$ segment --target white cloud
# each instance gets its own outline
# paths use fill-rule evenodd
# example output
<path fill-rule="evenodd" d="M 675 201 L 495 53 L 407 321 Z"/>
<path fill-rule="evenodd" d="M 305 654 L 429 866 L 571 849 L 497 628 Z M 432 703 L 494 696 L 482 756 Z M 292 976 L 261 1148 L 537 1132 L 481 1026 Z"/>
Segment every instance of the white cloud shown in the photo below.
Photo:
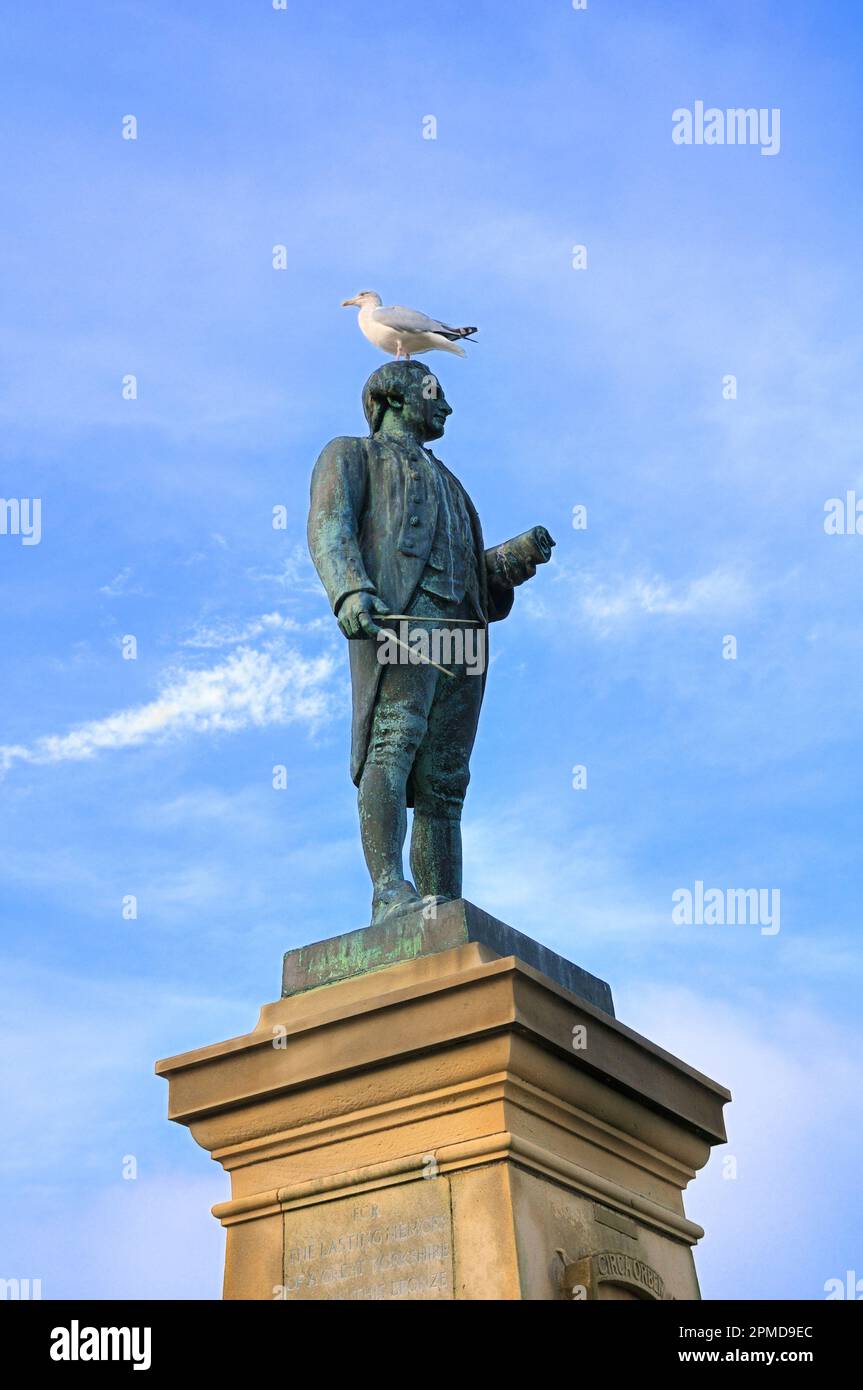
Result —
<path fill-rule="evenodd" d="M 737 569 L 718 567 L 704 575 L 674 582 L 654 574 L 616 572 L 610 579 L 562 560 L 557 563 L 549 576 L 553 587 L 549 593 L 527 585 L 518 592 L 519 609 L 532 619 L 558 622 L 561 608 L 560 587 L 566 590 L 568 606 L 601 638 L 628 624 L 660 618 L 681 619 L 737 614 L 751 607 L 753 595 L 749 579 Z"/>
<path fill-rule="evenodd" d="M 601 631 L 606 631 L 613 625 L 629 621 L 640 616 L 693 617 L 714 613 L 737 611 L 749 601 L 746 582 L 739 572 L 718 568 L 703 576 L 674 586 L 660 577 L 634 576 L 613 585 L 587 578 L 587 592 L 582 595 L 581 606 L 583 615 Z"/>
<path fill-rule="evenodd" d="M 248 577 L 256 583 L 273 584 L 294 594 L 313 594 L 321 600 L 322 588 L 307 548 L 304 544 L 298 543 L 282 560 L 282 569 L 275 573 L 254 569 L 248 570 Z"/>
<path fill-rule="evenodd" d="M 586 946 L 593 954 L 613 941 L 669 938 L 673 934 L 669 905 L 648 895 L 627 868 L 626 846 L 619 837 L 616 844 L 600 825 L 590 830 L 574 831 L 561 821 L 552 804 L 537 796 L 526 796 L 492 817 L 469 816 L 464 825 L 466 878 L 465 895 L 518 930 L 541 939 L 565 956 L 575 956 L 583 966 Z M 574 914 L 578 922 L 577 942 L 573 938 Z"/>
<path fill-rule="evenodd" d="M 225 622 L 208 625 L 203 623 L 196 627 L 191 636 L 183 641 L 182 646 L 199 649 L 212 649 L 254 640 L 260 637 L 288 631 L 295 632 L 302 630 L 308 626 L 275 611 L 263 614 L 248 621 L 241 627 L 232 626 Z"/>
<path fill-rule="evenodd" d="M 170 674 L 157 699 L 78 726 L 66 734 L 43 736 L 32 746 L 0 745 L 0 771 L 19 761 L 40 764 L 86 760 L 101 752 L 138 746 L 146 742 L 187 734 L 218 731 L 233 732 L 251 726 L 305 722 L 315 725 L 328 716 L 330 695 L 326 686 L 336 666 L 329 655 L 312 659 L 274 643 L 269 650 L 259 651 L 243 646 L 218 666 L 202 670 L 181 669 Z"/>
<path fill-rule="evenodd" d="M 100 586 L 99 592 L 110 597 L 133 594 L 139 594 L 143 592 L 141 586 L 130 582 L 134 572 L 130 565 L 120 570 L 116 576 L 107 584 Z"/>

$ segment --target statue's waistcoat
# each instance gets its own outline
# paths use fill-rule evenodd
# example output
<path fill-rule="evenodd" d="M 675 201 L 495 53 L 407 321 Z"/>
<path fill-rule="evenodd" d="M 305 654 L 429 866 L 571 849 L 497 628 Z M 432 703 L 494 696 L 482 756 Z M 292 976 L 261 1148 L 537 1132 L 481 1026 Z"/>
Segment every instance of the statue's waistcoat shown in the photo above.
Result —
<path fill-rule="evenodd" d="M 438 460 L 425 458 L 419 449 L 375 438 L 363 441 L 367 457 L 368 481 L 359 537 L 363 565 L 377 592 L 396 612 L 405 612 L 428 567 L 449 577 L 463 596 L 470 575 L 470 590 L 484 616 L 485 602 L 478 558 L 483 552 L 481 528 L 474 508 L 461 485 Z M 456 494 L 468 529 L 468 537 L 451 528 Z M 446 581 L 436 584 L 430 575 L 432 591 L 450 597 Z M 456 547 L 451 557 L 446 555 L 445 546 Z"/>
<path fill-rule="evenodd" d="M 461 487 L 432 457 L 424 459 L 424 466 L 433 473 L 432 483 L 438 495 L 437 518 L 431 548 L 420 584 L 424 590 L 453 603 L 458 603 L 466 597 L 477 616 L 483 615 L 479 591 L 478 556 L 471 522 Z"/>

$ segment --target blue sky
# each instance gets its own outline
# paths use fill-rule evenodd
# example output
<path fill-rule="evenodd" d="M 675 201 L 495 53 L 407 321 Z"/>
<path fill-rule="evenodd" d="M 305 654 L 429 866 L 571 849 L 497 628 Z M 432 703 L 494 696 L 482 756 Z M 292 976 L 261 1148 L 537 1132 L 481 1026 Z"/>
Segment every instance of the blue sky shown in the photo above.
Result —
<path fill-rule="evenodd" d="M 860 537 L 824 534 L 824 501 L 862 487 L 859 240 L 861 12 L 853 3 L 735 0 L 709 7 L 685 3 L 451 0 L 428 6 L 331 0 L 244 3 L 46 3 L 6 16 L 0 402 L 3 496 L 42 498 L 41 543 L 3 534 L 2 1022 L 7 1097 L 0 1159 L 7 1198 L 0 1275 L 42 1279 L 44 1295 L 218 1297 L 222 1236 L 207 1208 L 227 1196 L 227 1178 L 165 1114 L 166 1086 L 151 1074 L 154 1059 L 247 1030 L 278 989 L 282 951 L 365 923 L 369 896 L 348 772 L 347 654 L 304 549 L 308 478 L 319 449 L 332 435 L 363 432 L 360 388 L 379 358 L 338 302 L 362 288 L 481 329 L 468 361 L 432 358 L 455 411 L 438 451 L 471 490 L 490 543 L 542 522 L 558 540 L 552 563 L 518 594 L 513 617 L 492 629 L 492 664 L 466 812 L 466 896 L 611 982 L 620 1018 L 732 1088 L 729 1139 L 687 1195 L 687 1212 L 709 1230 L 696 1260 L 706 1297 L 823 1297 L 824 1281 L 863 1268 L 858 1189 L 861 662 Z M 781 931 L 672 924 L 671 893 L 695 884 L 781 890 Z M 781 150 L 674 145 L 671 112 L 695 104 L 781 110 Z M 289 767 L 289 790 L 272 790 L 275 763 Z M 572 790 L 573 765 L 587 765 L 588 790 Z M 722 1179 L 722 1153 L 737 1157 L 738 1178 Z M 125 115 L 138 117 L 138 140 L 121 139 Z M 572 269 L 573 245 L 588 247 L 587 270 Z M 571 528 L 575 505 L 588 506 L 587 530 Z M 121 916 L 126 894 L 138 897 L 137 921 Z M 123 636 L 136 636 L 137 660 L 122 659 Z M 287 247 L 287 270 L 272 269 L 275 244 Z"/>

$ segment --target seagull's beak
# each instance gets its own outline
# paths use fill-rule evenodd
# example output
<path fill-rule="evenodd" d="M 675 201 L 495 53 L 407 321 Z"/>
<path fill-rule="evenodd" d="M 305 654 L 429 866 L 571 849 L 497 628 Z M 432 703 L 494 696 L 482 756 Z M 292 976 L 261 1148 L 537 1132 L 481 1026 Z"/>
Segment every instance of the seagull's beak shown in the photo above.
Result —
<path fill-rule="evenodd" d="M 341 307 L 347 307 L 354 306 L 358 303 L 356 297 L 348 299 L 341 302 Z"/>

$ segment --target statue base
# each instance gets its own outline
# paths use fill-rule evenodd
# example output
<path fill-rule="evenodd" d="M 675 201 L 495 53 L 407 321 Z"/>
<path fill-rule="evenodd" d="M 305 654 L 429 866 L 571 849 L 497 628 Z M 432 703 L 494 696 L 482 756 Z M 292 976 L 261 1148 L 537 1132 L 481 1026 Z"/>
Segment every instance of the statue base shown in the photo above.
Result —
<path fill-rule="evenodd" d="M 169 1112 L 231 1175 L 232 1199 L 213 1208 L 227 1232 L 225 1299 L 348 1300 L 692 1299 L 700 1297 L 691 1248 L 704 1232 L 685 1217 L 681 1192 L 725 1135 L 722 1111 L 730 1093 L 613 1019 L 606 985 L 463 901 L 438 908 L 438 922 L 400 919 L 402 933 L 373 928 L 295 951 L 285 956 L 285 997 L 264 1007 L 251 1033 L 164 1060 L 155 1067 L 169 1082 Z"/>
<path fill-rule="evenodd" d="M 405 961 L 475 942 L 489 947 L 496 955 L 517 957 L 555 982 L 613 1016 L 614 1012 L 611 991 L 606 983 L 537 942 L 495 918 L 463 898 L 410 912 L 377 926 L 370 926 L 284 953 L 282 998 Z"/>

